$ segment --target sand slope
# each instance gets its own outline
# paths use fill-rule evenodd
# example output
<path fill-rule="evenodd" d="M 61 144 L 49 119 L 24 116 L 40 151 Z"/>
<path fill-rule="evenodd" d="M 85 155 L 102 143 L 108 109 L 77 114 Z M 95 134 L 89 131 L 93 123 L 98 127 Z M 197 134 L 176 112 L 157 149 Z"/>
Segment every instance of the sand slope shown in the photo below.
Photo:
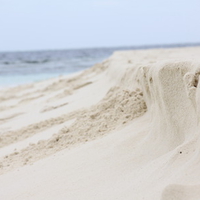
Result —
<path fill-rule="evenodd" d="M 200 48 L 196 48 L 166 49 L 117 52 L 105 61 L 81 73 L 68 77 L 61 77 L 19 87 L 1 90 L 0 99 L 0 199 L 18 199 L 22 200 L 33 199 L 71 199 L 127 200 L 131 199 L 144 200 L 200 200 L 200 164 L 199 160 L 200 146 L 199 120 L 200 116 L 200 87 L 198 83 L 200 72 Z"/>

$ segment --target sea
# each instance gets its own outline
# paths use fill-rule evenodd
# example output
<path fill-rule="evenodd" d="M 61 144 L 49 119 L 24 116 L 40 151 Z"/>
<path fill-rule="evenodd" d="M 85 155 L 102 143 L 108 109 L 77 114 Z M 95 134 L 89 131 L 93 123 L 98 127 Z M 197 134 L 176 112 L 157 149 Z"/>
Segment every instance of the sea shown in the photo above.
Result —
<path fill-rule="evenodd" d="M 0 52 L 0 88 L 4 87 L 17 86 L 22 84 L 26 84 L 35 82 L 59 76 L 64 75 L 68 75 L 91 67 L 97 63 L 101 62 L 113 54 L 114 51 L 123 50 L 141 49 L 158 48 L 180 47 L 191 46 L 199 46 L 199 44 L 175 44 L 171 45 L 165 45 L 143 46 L 117 47 L 113 48 L 98 48 L 82 49 L 60 50 L 39 51 L 21 52 Z"/>

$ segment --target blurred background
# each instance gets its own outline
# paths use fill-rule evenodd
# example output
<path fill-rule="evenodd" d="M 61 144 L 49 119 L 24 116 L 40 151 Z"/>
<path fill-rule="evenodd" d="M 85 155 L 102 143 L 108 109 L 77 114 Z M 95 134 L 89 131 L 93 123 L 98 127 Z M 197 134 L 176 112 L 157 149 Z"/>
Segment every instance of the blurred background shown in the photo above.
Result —
<path fill-rule="evenodd" d="M 65 75 L 85 69 L 105 59 L 117 50 L 136 49 L 141 49 L 161 47 L 196 46 L 200 44 L 200 0 L 170 0 L 166 1 L 154 0 L 72 0 L 0 0 L 0 22 L 1 26 L 0 33 L 0 87 L 10 86 L 42 80 L 61 75 Z"/>

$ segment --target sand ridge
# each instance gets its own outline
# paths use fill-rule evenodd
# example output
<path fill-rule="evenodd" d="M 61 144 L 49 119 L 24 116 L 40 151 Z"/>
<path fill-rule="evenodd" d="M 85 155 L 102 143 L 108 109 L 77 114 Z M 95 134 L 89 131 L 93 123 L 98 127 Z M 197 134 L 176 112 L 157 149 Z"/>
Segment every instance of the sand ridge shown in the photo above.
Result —
<path fill-rule="evenodd" d="M 9 134 L 5 134 L 3 135 L 5 139 L 9 139 L 5 141 L 2 140 L 2 144 L 6 145 L 6 142 L 12 142 L 17 142 L 16 139 L 21 140 L 43 130 L 55 125 L 63 123 L 67 121 L 76 117 L 76 121 L 70 126 L 64 127 L 57 133 L 54 134 L 49 140 L 45 141 L 40 141 L 36 144 L 30 144 L 27 148 L 22 150 L 19 152 L 15 151 L 13 154 L 5 156 L 4 158 L 0 160 L 2 171 L 6 170 L 10 168 L 14 168 L 17 166 L 22 166 L 25 164 L 32 163 L 37 160 L 52 154 L 63 149 L 69 148 L 69 147 L 95 139 L 106 134 L 120 126 L 127 123 L 135 118 L 140 116 L 146 112 L 146 107 L 141 90 L 137 88 L 137 91 L 132 91 L 124 90 L 120 91 L 119 88 L 111 88 L 106 95 L 106 97 L 96 105 L 86 110 L 80 110 L 74 113 L 70 113 L 69 116 L 60 117 L 55 119 L 51 119 L 48 121 L 41 122 L 40 124 L 35 124 L 17 132 L 9 132 Z M 103 115 L 100 113 L 103 112 Z"/>

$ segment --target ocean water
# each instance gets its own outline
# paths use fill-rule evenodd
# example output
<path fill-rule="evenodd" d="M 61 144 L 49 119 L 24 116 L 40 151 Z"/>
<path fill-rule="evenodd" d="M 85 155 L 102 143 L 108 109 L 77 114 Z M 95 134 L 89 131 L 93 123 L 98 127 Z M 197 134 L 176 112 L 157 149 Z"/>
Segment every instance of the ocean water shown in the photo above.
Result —
<path fill-rule="evenodd" d="M 13 86 L 43 80 L 61 75 L 65 75 L 80 71 L 92 66 L 97 63 L 105 59 L 112 54 L 113 50 L 111 49 L 81 49 L 79 50 L 68 50 L 46 51 L 24 52 L 14 52 L 0 53 L 0 87 L 9 86 Z"/>
<path fill-rule="evenodd" d="M 0 87 L 21 85 L 21 84 L 44 80 L 50 78 L 62 75 L 66 75 L 83 70 L 92 66 L 97 63 L 102 61 L 108 57 L 115 51 L 119 50 L 140 49 L 145 49 L 149 48 L 186 46 L 195 46 L 193 45 L 170 45 L 166 46 L 154 46 L 132 47 L 108 48 L 79 49 L 73 50 L 66 50 L 44 51 L 20 52 L 0 52 Z"/>

